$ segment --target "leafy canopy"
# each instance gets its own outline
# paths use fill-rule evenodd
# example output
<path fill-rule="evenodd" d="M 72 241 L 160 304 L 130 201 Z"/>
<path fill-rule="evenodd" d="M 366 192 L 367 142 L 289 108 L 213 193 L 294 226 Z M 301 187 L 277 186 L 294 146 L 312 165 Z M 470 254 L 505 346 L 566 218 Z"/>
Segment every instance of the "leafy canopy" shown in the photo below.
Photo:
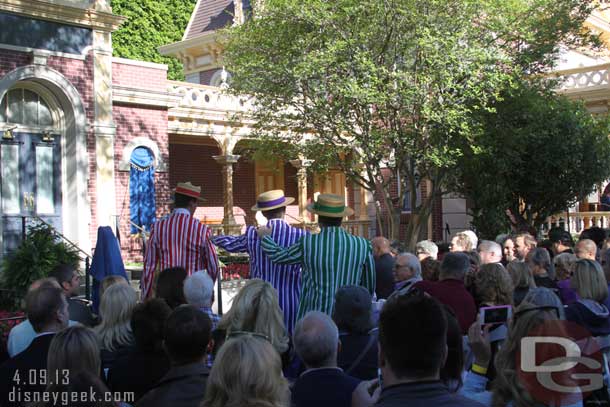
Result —
<path fill-rule="evenodd" d="M 172 80 L 184 80 L 183 66 L 179 60 L 173 57 L 161 56 L 158 51 L 158 47 L 181 40 L 197 0 L 112 0 L 112 8 L 114 13 L 129 18 L 113 35 L 113 52 L 114 56 L 151 62 L 168 64 L 168 78 Z"/>
<path fill-rule="evenodd" d="M 414 213 L 425 219 L 430 214 L 432 203 L 448 185 L 461 153 L 462 141 L 473 142 L 476 128 L 475 113 L 490 109 L 490 105 L 516 77 L 548 67 L 559 42 L 573 44 L 590 41 L 590 37 L 574 35 L 592 8 L 588 0 L 403 0 L 389 1 L 367 0 L 266 0 L 263 7 L 254 8 L 255 16 L 243 25 L 229 30 L 226 44 L 225 61 L 233 74 L 233 92 L 254 96 L 255 109 L 250 116 L 254 123 L 256 136 L 260 137 L 259 153 L 293 159 L 299 154 L 316 160 L 315 170 L 338 166 L 352 179 L 371 191 L 376 191 L 391 214 L 389 236 L 397 237 L 396 216 L 400 209 L 390 195 L 390 184 L 399 183 L 400 201 L 409 196 Z M 431 181 L 431 195 L 417 204 L 414 192 L 425 178 Z M 417 237 L 418 220 L 413 216 L 411 236 Z"/>
<path fill-rule="evenodd" d="M 608 137 L 610 130 L 608 117 L 593 117 L 581 103 L 572 101 L 539 84 L 523 82 L 515 88 L 506 91 L 502 99 L 494 103 L 494 113 L 487 112 L 481 115 L 481 133 L 476 138 L 477 151 L 465 146 L 465 154 L 459 161 L 462 193 L 473 203 L 474 223 L 480 231 L 488 237 L 493 237 L 500 231 L 508 230 L 508 218 L 504 213 L 507 208 L 515 215 L 519 227 L 532 226 L 536 229 L 550 216 L 563 211 L 588 195 L 595 185 L 602 182 L 610 177 L 610 141 Z"/>

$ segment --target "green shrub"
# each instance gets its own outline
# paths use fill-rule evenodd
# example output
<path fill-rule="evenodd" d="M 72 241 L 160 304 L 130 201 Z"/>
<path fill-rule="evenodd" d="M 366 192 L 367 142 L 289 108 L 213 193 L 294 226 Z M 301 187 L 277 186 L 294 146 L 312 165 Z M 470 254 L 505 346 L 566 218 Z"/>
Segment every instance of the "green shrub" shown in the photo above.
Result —
<path fill-rule="evenodd" d="M 2 266 L 2 274 L 0 278 L 1 285 L 4 290 L 0 302 L 0 307 L 9 310 L 19 309 L 22 297 L 23 298 L 30 284 L 35 280 L 46 277 L 59 264 L 70 264 L 78 268 L 79 257 L 77 251 L 63 242 L 59 237 L 55 235 L 49 226 L 39 223 L 31 226 L 28 230 L 26 237 L 15 251 L 4 258 Z"/>

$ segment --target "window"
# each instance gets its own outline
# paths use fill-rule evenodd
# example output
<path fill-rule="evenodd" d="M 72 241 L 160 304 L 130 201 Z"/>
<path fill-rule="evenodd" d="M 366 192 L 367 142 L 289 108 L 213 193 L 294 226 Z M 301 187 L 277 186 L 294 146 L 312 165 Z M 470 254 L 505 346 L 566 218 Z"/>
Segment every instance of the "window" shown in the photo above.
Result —
<path fill-rule="evenodd" d="M 412 198 L 411 191 L 407 190 L 404 195 L 404 200 L 403 200 L 401 208 L 402 208 L 402 212 L 406 212 L 408 213 L 412 212 L 411 203 L 411 196 Z M 419 206 L 421 205 L 421 192 L 420 188 L 416 188 L 416 205 Z"/>
<path fill-rule="evenodd" d="M 51 111 L 46 101 L 38 94 L 28 89 L 22 88 L 19 88 L 8 91 L 0 103 L 0 122 L 11 124 L 18 124 L 30 127 L 46 127 L 53 126 L 53 119 Z"/>

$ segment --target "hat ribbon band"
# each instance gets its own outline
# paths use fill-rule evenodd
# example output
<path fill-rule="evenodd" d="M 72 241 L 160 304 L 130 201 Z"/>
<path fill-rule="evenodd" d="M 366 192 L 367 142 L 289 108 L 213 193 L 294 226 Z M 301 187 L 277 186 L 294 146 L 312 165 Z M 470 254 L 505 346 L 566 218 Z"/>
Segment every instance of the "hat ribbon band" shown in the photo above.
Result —
<path fill-rule="evenodd" d="M 257 206 L 260 208 L 264 208 L 273 206 L 281 204 L 285 202 L 285 197 L 283 196 L 279 198 L 274 200 L 266 201 L 259 201 L 257 202 Z"/>
<path fill-rule="evenodd" d="M 180 194 L 195 197 L 197 197 L 201 194 L 197 192 L 186 188 L 176 187 L 175 192 Z"/>
<path fill-rule="evenodd" d="M 318 211 L 332 213 L 340 213 L 344 211 L 345 210 L 345 206 L 341 206 L 337 207 L 333 206 L 322 205 L 317 202 L 315 202 L 312 208 Z"/>

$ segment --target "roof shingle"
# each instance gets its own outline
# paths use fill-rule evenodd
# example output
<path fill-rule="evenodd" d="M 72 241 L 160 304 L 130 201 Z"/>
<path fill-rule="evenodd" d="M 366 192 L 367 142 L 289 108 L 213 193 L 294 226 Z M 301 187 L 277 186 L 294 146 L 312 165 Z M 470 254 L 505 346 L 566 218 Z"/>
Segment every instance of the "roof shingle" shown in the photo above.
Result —
<path fill-rule="evenodd" d="M 234 4 L 233 0 L 199 0 L 191 17 L 191 22 L 183 39 L 186 40 L 210 31 L 214 31 L 224 27 L 232 23 L 234 14 Z M 244 9 L 249 11 L 250 7 L 250 0 L 242 0 Z"/>

